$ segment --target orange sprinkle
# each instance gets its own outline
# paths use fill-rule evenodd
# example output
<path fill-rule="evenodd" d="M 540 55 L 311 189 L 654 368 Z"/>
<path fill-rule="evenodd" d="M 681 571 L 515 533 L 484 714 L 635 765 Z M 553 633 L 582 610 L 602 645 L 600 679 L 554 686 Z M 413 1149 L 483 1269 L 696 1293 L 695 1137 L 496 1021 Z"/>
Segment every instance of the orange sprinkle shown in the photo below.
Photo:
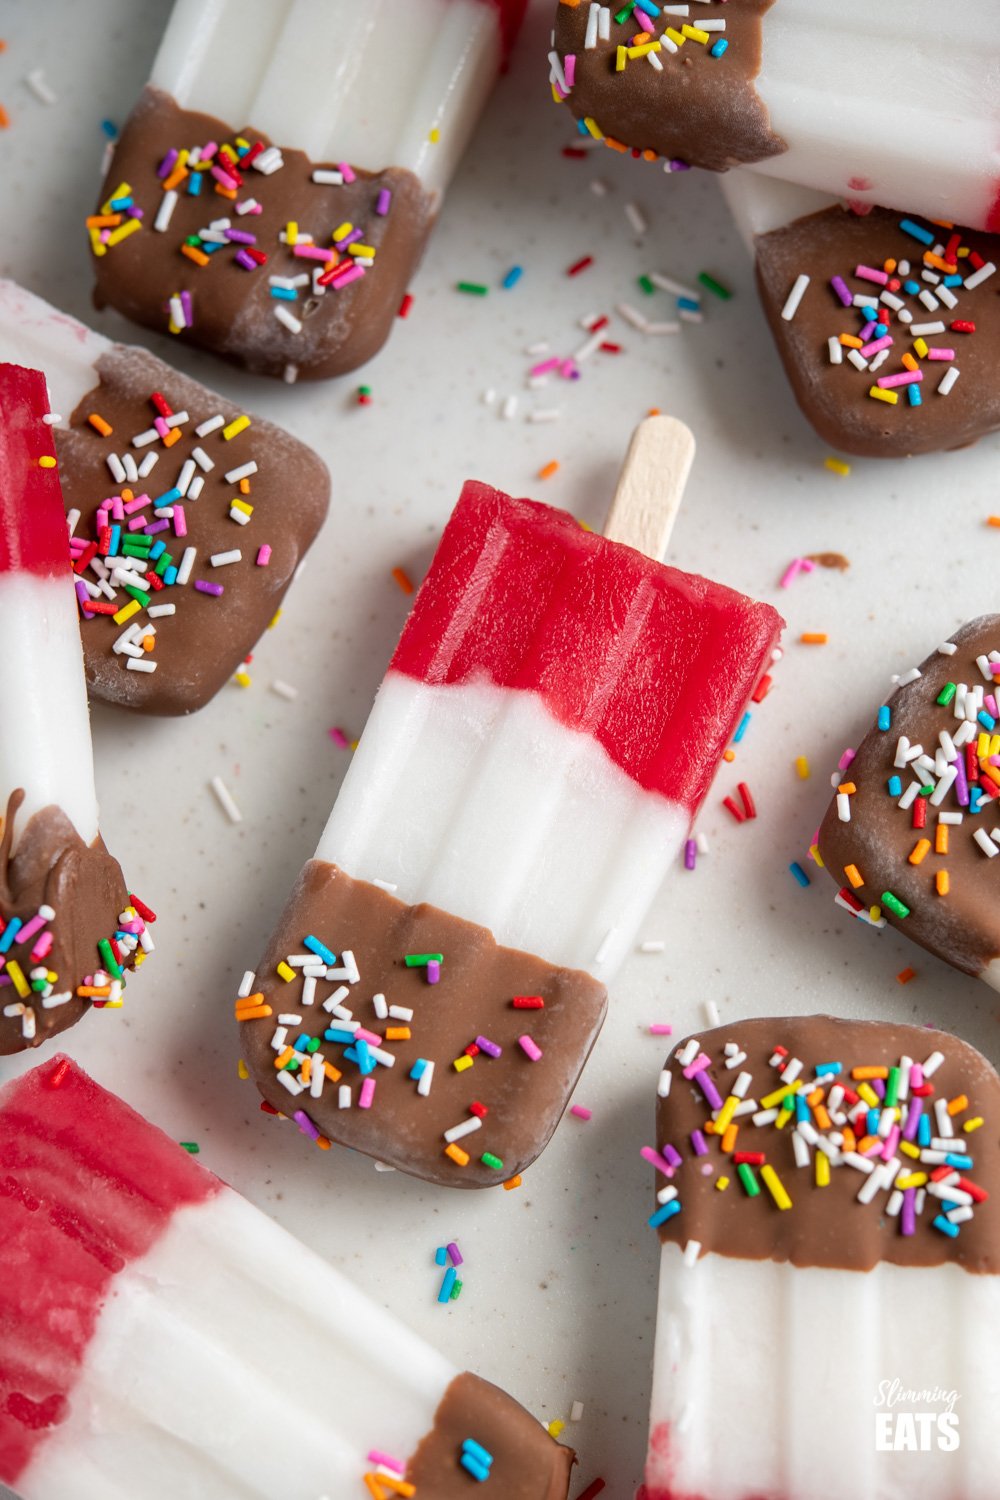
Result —
<path fill-rule="evenodd" d="M 941 896 L 948 895 L 950 888 L 950 878 L 947 870 L 941 870 L 937 872 L 935 880 L 936 893 Z"/>
<path fill-rule="evenodd" d="M 181 253 L 187 258 L 197 265 L 201 267 L 207 266 L 209 262 L 209 256 L 195 246 L 184 244 L 181 247 Z"/>
<path fill-rule="evenodd" d="M 661 409 L 657 407 L 653 407 L 648 409 L 647 415 L 651 416 L 655 416 L 661 414 Z"/>
<path fill-rule="evenodd" d="M 110 995 L 110 987 L 99 987 L 82 985 L 77 988 L 76 993 L 78 996 L 91 998 L 98 997 L 106 997 Z"/>
<path fill-rule="evenodd" d="M 246 495 L 251 493 L 250 479 L 244 478 L 239 481 L 239 487 L 241 494 Z"/>
<path fill-rule="evenodd" d="M 919 363 L 911 353 L 908 351 L 902 355 L 902 362 L 905 367 L 912 372 L 919 369 Z"/>
<path fill-rule="evenodd" d="M 856 889 L 864 884 L 863 878 L 858 870 L 856 865 L 852 864 L 845 867 L 845 874 L 852 888 Z"/>
<path fill-rule="evenodd" d="M 863 341 L 859 338 L 855 336 L 846 334 L 839 335 L 839 343 L 845 347 L 859 349 L 863 346 Z"/>
<path fill-rule="evenodd" d="M 411 1037 L 411 1030 L 409 1026 L 389 1027 L 385 1033 L 386 1040 L 395 1041 L 409 1040 Z"/>
<path fill-rule="evenodd" d="M 151 635 L 147 635 L 142 638 L 142 648 L 148 653 L 153 651 L 155 647 L 155 637 Z"/>
<path fill-rule="evenodd" d="M 947 1102 L 947 1111 L 949 1115 L 953 1117 L 965 1111 L 969 1108 L 969 1101 L 967 1096 L 962 1094 Z"/>
<path fill-rule="evenodd" d="M 992 527 L 1000 528 L 1000 516 L 996 515 L 992 515 L 987 518 L 987 524 Z"/>
<path fill-rule="evenodd" d="M 722 1142 L 722 1151 L 727 1154 L 731 1154 L 735 1148 L 736 1142 L 739 1132 L 739 1125 L 734 1120 L 726 1129 L 723 1135 Z"/>
<path fill-rule="evenodd" d="M 332 1082 L 337 1082 L 342 1078 L 342 1073 L 333 1065 L 328 1061 L 324 1061 L 324 1072 L 327 1079 Z"/>
<path fill-rule="evenodd" d="M 728 763 L 734 762 L 736 757 L 736 752 L 730 748 L 723 752 L 723 759 Z"/>
<path fill-rule="evenodd" d="M 888 1068 L 884 1066 L 874 1065 L 870 1066 L 860 1066 L 852 1068 L 851 1077 L 858 1081 L 888 1078 Z"/>
<path fill-rule="evenodd" d="M 518 1174 L 503 1183 L 503 1187 L 505 1191 L 510 1191 L 519 1188 L 522 1184 L 522 1176 Z"/>
<path fill-rule="evenodd" d="M 906 984 L 916 977 L 916 971 L 911 967 L 906 967 L 895 976 L 900 984 Z"/>
<path fill-rule="evenodd" d="M 400 567 L 394 567 L 391 572 L 391 576 L 404 593 L 408 595 L 414 593 L 414 586 L 405 570 Z"/>
<path fill-rule="evenodd" d="M 537 476 L 541 481 L 550 478 L 558 471 L 559 467 L 558 461 L 553 460 L 544 465 L 538 472 Z"/>
<path fill-rule="evenodd" d="M 469 1154 L 460 1148 L 457 1144 L 453 1142 L 446 1147 L 444 1153 L 448 1157 L 462 1167 L 467 1166 L 470 1159 Z"/>
<path fill-rule="evenodd" d="M 814 1111 L 816 1122 L 821 1130 L 830 1130 L 832 1123 L 824 1104 L 820 1104 L 815 1107 Z"/>
<path fill-rule="evenodd" d="M 175 190 L 186 180 L 189 174 L 184 166 L 177 165 L 168 177 L 164 181 L 162 185 L 163 191 Z"/>
<path fill-rule="evenodd" d="M 10 122 L 10 118 L 5 108 L 0 103 L 0 129 L 9 127 Z"/>
<path fill-rule="evenodd" d="M 287 1046 L 274 1058 L 274 1067 L 279 1070 L 284 1068 L 287 1063 L 294 1057 L 294 1048 Z"/>
<path fill-rule="evenodd" d="M 162 438 L 163 446 L 169 448 L 181 440 L 182 432 L 180 427 L 176 427 L 169 430 L 166 436 Z"/>
<path fill-rule="evenodd" d="M 930 840 L 926 838 L 921 838 L 916 844 L 908 857 L 908 863 L 916 866 L 922 863 L 927 854 L 931 848 L 931 844 Z"/>
<path fill-rule="evenodd" d="M 828 643 L 828 634 L 824 632 L 803 632 L 800 637 L 800 643 L 808 645 L 821 645 Z"/>
<path fill-rule="evenodd" d="M 103 437 L 107 437 L 111 435 L 113 431 L 112 426 L 105 419 L 95 412 L 88 415 L 88 423 Z"/>
<path fill-rule="evenodd" d="M 838 792 L 849 795 L 854 794 L 857 790 L 855 782 L 845 782 L 838 785 Z"/>
<path fill-rule="evenodd" d="M 935 852 L 939 854 L 947 854 L 949 850 L 949 834 L 948 825 L 941 823 L 936 826 L 935 839 Z"/>
<path fill-rule="evenodd" d="M 119 226 L 123 220 L 123 215 L 118 213 L 90 215 L 85 221 L 85 225 L 89 229 L 112 228 Z"/>

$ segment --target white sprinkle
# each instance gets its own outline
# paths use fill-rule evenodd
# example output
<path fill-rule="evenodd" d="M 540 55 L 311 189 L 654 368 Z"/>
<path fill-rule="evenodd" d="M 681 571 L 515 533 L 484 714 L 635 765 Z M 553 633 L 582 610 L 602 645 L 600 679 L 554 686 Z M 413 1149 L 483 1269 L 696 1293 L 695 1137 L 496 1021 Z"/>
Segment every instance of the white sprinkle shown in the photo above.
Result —
<path fill-rule="evenodd" d="M 981 849 L 988 858 L 994 858 L 1000 851 L 990 836 L 982 827 L 975 831 L 973 837 Z"/>
<path fill-rule="evenodd" d="M 871 362 L 869 368 L 871 373 L 875 372 L 889 359 L 891 350 L 888 348 L 884 348 L 879 351 Z"/>
<path fill-rule="evenodd" d="M 959 377 L 960 372 L 957 367 L 953 366 L 946 370 L 937 388 L 937 393 L 943 396 L 947 396 L 953 388 Z"/>
<path fill-rule="evenodd" d="M 57 96 L 48 83 L 41 69 L 36 69 L 26 75 L 25 81 L 28 87 L 39 101 L 47 105 L 54 105 L 57 101 Z"/>
<path fill-rule="evenodd" d="M 312 171 L 312 182 L 323 185 L 342 185 L 344 181 L 343 175 L 340 171 L 328 169 L 321 169 L 317 168 Z"/>
<path fill-rule="evenodd" d="M 144 655 L 141 657 L 134 657 L 129 654 L 129 658 L 125 664 L 128 670 L 150 674 L 156 671 L 157 667 L 156 661 L 149 658 Z"/>
<path fill-rule="evenodd" d="M 648 325 L 648 320 L 637 309 L 626 303 L 617 303 L 616 310 L 623 319 L 632 326 L 641 331 L 645 331 Z"/>
<path fill-rule="evenodd" d="M 564 95 L 570 92 L 567 86 L 562 62 L 557 51 L 552 50 L 547 54 L 550 65 L 550 79 L 554 81 L 559 89 Z"/>
<path fill-rule="evenodd" d="M 837 810 L 839 820 L 846 823 L 851 821 L 850 798 L 847 793 L 838 793 L 836 800 Z"/>
<path fill-rule="evenodd" d="M 138 469 L 138 474 L 140 479 L 147 477 L 159 460 L 159 453 L 154 451 L 146 455 Z"/>
<path fill-rule="evenodd" d="M 225 552 L 210 555 L 210 562 L 212 566 L 217 568 L 229 565 L 238 562 L 242 560 L 242 552 L 238 549 L 232 549 Z"/>
<path fill-rule="evenodd" d="M 255 972 L 248 970 L 244 974 L 236 994 L 238 998 L 247 998 L 253 991 L 255 980 Z"/>
<path fill-rule="evenodd" d="M 964 285 L 965 289 L 975 289 L 996 272 L 996 265 L 992 262 L 988 262 L 964 280 Z"/>
<path fill-rule="evenodd" d="M 184 550 L 178 571 L 176 581 L 178 585 L 188 584 L 197 554 L 197 548 L 189 547 Z"/>
<path fill-rule="evenodd" d="M 187 495 L 187 499 L 192 500 L 196 500 L 200 495 L 204 486 L 204 476 L 199 474 L 191 481 Z"/>
<path fill-rule="evenodd" d="M 174 327 L 181 330 L 188 326 L 187 319 L 184 310 L 183 304 L 179 295 L 170 296 L 169 305 L 170 318 Z"/>
<path fill-rule="evenodd" d="M 289 1093 L 296 1096 L 303 1091 L 303 1087 L 294 1076 L 286 1069 L 279 1069 L 276 1074 L 277 1079 L 282 1086 L 286 1088 Z"/>
<path fill-rule="evenodd" d="M 857 368 L 863 371 L 868 369 L 868 363 L 858 349 L 851 348 L 847 350 L 846 358 Z"/>
<path fill-rule="evenodd" d="M 938 299 L 929 289 L 925 288 L 919 292 L 917 300 L 930 311 L 937 311 L 940 305 Z"/>
<path fill-rule="evenodd" d="M 279 696 L 289 701 L 294 701 L 298 695 L 298 689 L 280 679 L 276 679 L 271 682 L 270 687 L 273 692 Z"/>
<path fill-rule="evenodd" d="M 542 409 L 537 409 L 526 414 L 526 421 L 530 423 L 542 423 L 556 421 L 561 415 L 560 409 L 556 408 L 546 408 Z"/>
<path fill-rule="evenodd" d="M 956 812 L 946 811 L 939 814 L 938 822 L 950 826 L 960 826 L 964 820 L 964 814 L 960 812 Z"/>
<path fill-rule="evenodd" d="M 175 615 L 176 609 L 175 604 L 171 603 L 147 606 L 147 614 L 153 619 Z"/>
<path fill-rule="evenodd" d="M 414 1013 L 412 1008 L 394 1005 L 388 1007 L 388 1014 L 389 1018 L 396 1019 L 408 1023 L 412 1021 Z"/>
<path fill-rule="evenodd" d="M 578 1400 L 574 1400 L 571 1405 L 569 1421 L 574 1422 L 578 1422 L 583 1418 L 584 1407 L 583 1403 Z"/>
<path fill-rule="evenodd" d="M 303 326 L 301 320 L 294 315 L 287 306 L 279 302 L 273 307 L 273 314 L 276 319 L 291 332 L 297 334 L 301 332 Z"/>
<path fill-rule="evenodd" d="M 220 776 L 216 776 L 211 779 L 209 785 L 219 804 L 231 823 L 236 824 L 242 822 L 242 814 L 234 799 Z"/>
<path fill-rule="evenodd" d="M 910 329 L 910 333 L 914 336 L 927 336 L 939 334 L 945 332 L 946 324 L 942 321 L 938 321 L 920 324 L 913 324 Z"/>
<path fill-rule="evenodd" d="M 717 1003 L 713 1000 L 707 1000 L 702 1003 L 706 1018 L 706 1024 L 711 1028 L 716 1028 L 721 1024 L 721 1020 Z"/>
<path fill-rule="evenodd" d="M 648 954 L 658 954 L 665 951 L 665 941 L 661 940 L 645 940 L 639 946 L 639 951 Z"/>
<path fill-rule="evenodd" d="M 601 5 L 599 13 L 599 39 L 606 41 L 610 39 L 611 6 Z"/>
<path fill-rule="evenodd" d="M 658 1082 L 657 1093 L 659 1098 L 665 1098 L 669 1096 L 671 1087 L 672 1078 L 672 1074 L 668 1068 L 664 1068 L 660 1074 Z"/>
<path fill-rule="evenodd" d="M 375 878 L 370 882 L 380 889 L 391 894 L 396 892 L 398 888 L 397 883 L 382 880 Z"/>
<path fill-rule="evenodd" d="M 376 1016 L 381 1020 L 386 1020 L 389 1014 L 387 1002 L 384 994 L 380 992 L 373 995 L 372 1001 Z"/>
<path fill-rule="evenodd" d="M 836 336 L 830 336 L 828 342 L 829 360 L 832 365 L 840 365 L 843 360 L 843 347 Z"/>
<path fill-rule="evenodd" d="M 153 224 L 153 230 L 164 233 L 169 227 L 178 199 L 178 193 L 174 190 L 168 190 L 164 194 Z"/>
<path fill-rule="evenodd" d="M 585 50 L 592 50 L 597 47 L 599 18 L 601 8 L 600 3 L 590 3 L 584 45 Z"/>
<path fill-rule="evenodd" d="M 599 966 L 605 962 L 608 956 L 610 950 L 617 936 L 617 928 L 611 927 L 605 935 L 595 954 L 594 961 L 595 965 Z"/>
<path fill-rule="evenodd" d="M 225 479 L 227 483 L 236 483 L 258 472 L 258 466 L 255 461 L 251 461 L 226 472 Z"/>
<path fill-rule="evenodd" d="M 195 428 L 195 433 L 197 437 L 202 438 L 212 433 L 225 424 L 225 417 L 221 413 L 206 420 Z"/>
<path fill-rule="evenodd" d="M 452 1143 L 472 1133 L 481 1127 L 483 1121 L 477 1116 L 471 1116 L 466 1120 L 444 1132 L 443 1137 L 447 1142 Z"/>
<path fill-rule="evenodd" d="M 590 185 L 590 190 L 595 196 L 602 197 L 607 195 L 608 189 L 607 185 L 602 179 L 592 179 Z"/>
<path fill-rule="evenodd" d="M 387 1173 L 391 1173 L 397 1170 L 394 1166 L 376 1160 L 373 1164 L 375 1172 Z M 393 1473 L 391 1477 L 399 1478 L 398 1474 Z"/>
<path fill-rule="evenodd" d="M 699 855 L 705 856 L 709 854 L 710 848 L 706 835 L 700 832 L 695 834 L 695 839 Z"/>
<path fill-rule="evenodd" d="M 293 384 L 297 381 L 298 375 L 298 366 L 291 363 L 285 365 L 282 376 L 284 383 L 289 384 Z"/>
<path fill-rule="evenodd" d="M 789 321 L 793 320 L 811 280 L 808 274 L 802 273 L 797 278 L 783 306 L 781 316 L 783 320 Z"/>
<path fill-rule="evenodd" d="M 340 1084 L 338 1091 L 338 1108 L 342 1110 L 351 1107 L 352 1103 L 351 1089 L 349 1084 Z"/>
<path fill-rule="evenodd" d="M 702 1247 L 700 1241 L 693 1239 L 686 1243 L 683 1254 L 684 1267 L 691 1268 L 697 1263 Z"/>
<path fill-rule="evenodd" d="M 516 414 L 518 403 L 518 399 L 516 395 L 510 395 L 505 400 L 501 409 L 501 416 L 506 420 L 512 420 Z"/>
<path fill-rule="evenodd" d="M 112 476 L 118 484 L 124 484 L 126 481 L 126 472 L 122 463 L 118 455 L 112 452 L 107 455 L 106 462 Z"/>
<path fill-rule="evenodd" d="M 417 1092 L 423 1097 L 428 1097 L 430 1093 L 435 1065 L 434 1061 L 428 1061 L 426 1066 L 417 1084 Z"/>
<path fill-rule="evenodd" d="M 635 235 L 639 237 L 644 236 L 648 228 L 648 221 L 638 205 L 632 202 L 627 202 L 624 207 L 624 213 Z"/>

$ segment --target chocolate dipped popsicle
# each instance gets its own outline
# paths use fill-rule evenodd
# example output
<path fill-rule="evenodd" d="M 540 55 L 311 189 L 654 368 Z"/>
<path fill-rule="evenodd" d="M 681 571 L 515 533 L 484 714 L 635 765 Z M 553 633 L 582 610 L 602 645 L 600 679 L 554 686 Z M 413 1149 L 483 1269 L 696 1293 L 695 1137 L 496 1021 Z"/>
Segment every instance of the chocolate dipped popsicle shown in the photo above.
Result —
<path fill-rule="evenodd" d="M 838 903 L 870 923 L 889 924 L 957 968 L 1000 989 L 1000 867 L 993 862 L 1000 849 L 1000 720 L 996 685 L 1000 677 L 1000 616 L 982 616 L 953 633 L 929 658 L 900 677 L 855 753 L 843 756 L 839 788 L 823 820 L 817 841 L 826 870 L 839 886 Z"/>
<path fill-rule="evenodd" d="M 442 196 L 503 64 L 524 12 L 525 0 L 372 0 L 362 8 L 343 0 L 325 0 L 321 6 L 265 0 L 249 12 L 243 0 L 177 0 L 147 85 L 116 142 L 95 214 L 88 219 L 99 306 L 111 305 L 140 324 L 178 336 L 255 372 L 289 380 L 334 377 L 367 362 L 385 342 L 440 209 Z"/>
<path fill-rule="evenodd" d="M 684 1041 L 674 1049 L 660 1078 L 656 1149 L 643 1152 L 658 1168 L 654 1225 L 662 1243 L 650 1433 L 644 1500 L 812 1500 L 875 1500 L 991 1500 L 996 1493 L 995 1412 L 1000 1390 L 995 1334 L 1000 1327 L 1000 1078 L 981 1053 L 951 1035 L 921 1027 L 810 1016 L 740 1021 Z"/>
<path fill-rule="evenodd" d="M 99 832 L 90 727 L 58 470 L 54 454 L 45 379 L 38 371 L 0 363 L 0 699 L 5 711 L 0 747 L 0 1056 L 34 1047 L 76 1022 L 92 1005 L 119 1007 L 127 971 L 140 964 L 154 945 L 146 923 L 154 915 L 128 891 L 118 863 L 107 850 Z"/>
<path fill-rule="evenodd" d="M 498 1184 L 524 1169 L 544 1147 L 563 1113 L 604 1018 L 607 989 L 664 877 L 675 863 L 722 756 L 771 657 L 782 622 L 770 607 L 659 562 L 694 449 L 682 423 L 658 416 L 640 424 L 603 537 L 583 529 L 568 513 L 471 482 L 465 486 L 416 599 L 313 861 L 306 864 L 255 974 L 248 973 L 236 1004 L 242 1054 L 268 1108 L 288 1116 L 319 1147 L 342 1142 L 425 1180 L 464 1189 Z"/>
<path fill-rule="evenodd" d="M 43 364 L 58 418 L 53 426 L 64 500 L 74 526 L 69 544 L 75 572 L 87 683 L 91 697 L 150 714 L 183 715 L 203 707 L 231 678 L 273 618 L 327 513 L 330 483 L 325 465 L 311 449 L 271 422 L 252 416 L 139 347 L 111 343 L 10 281 L 0 281 L 0 355 Z"/>

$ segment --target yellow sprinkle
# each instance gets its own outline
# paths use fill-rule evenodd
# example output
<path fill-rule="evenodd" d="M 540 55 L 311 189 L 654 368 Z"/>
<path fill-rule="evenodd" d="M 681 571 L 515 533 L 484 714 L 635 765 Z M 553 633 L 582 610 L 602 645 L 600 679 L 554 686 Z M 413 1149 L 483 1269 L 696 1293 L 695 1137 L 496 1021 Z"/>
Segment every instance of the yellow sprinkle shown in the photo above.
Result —
<path fill-rule="evenodd" d="M 551 1437 L 558 1438 L 560 1434 L 564 1429 L 566 1425 L 565 1421 L 561 1419 L 555 1419 L 548 1424 L 547 1429 Z"/>
<path fill-rule="evenodd" d="M 686 23 L 682 28 L 683 37 L 705 44 L 710 40 L 710 34 L 696 27 Z"/>
<path fill-rule="evenodd" d="M 657 41 L 652 41 L 633 46 L 627 49 L 627 54 L 629 59 L 641 58 L 650 54 L 661 50 L 661 44 Z"/>
<path fill-rule="evenodd" d="M 898 404 L 899 397 L 896 391 L 879 387 L 873 385 L 869 390 L 869 396 L 873 399 L 878 400 L 884 403 L 893 405 Z"/>
<path fill-rule="evenodd" d="M 222 435 L 223 439 L 228 441 L 232 439 L 251 425 L 251 421 L 248 415 L 242 414 L 234 419 L 222 429 Z"/>
<path fill-rule="evenodd" d="M 713 1124 L 713 1132 L 721 1135 L 725 1133 L 740 1102 L 739 1096 L 731 1094 L 726 1100 Z"/>
<path fill-rule="evenodd" d="M 252 516 L 254 507 L 245 501 L 240 499 L 234 499 L 231 503 L 230 510 L 236 510 L 248 516 Z"/>
<path fill-rule="evenodd" d="M 121 609 L 113 616 L 115 623 L 120 625 L 124 623 L 142 608 L 138 600 L 133 599 Z"/>
<path fill-rule="evenodd" d="M 685 38 L 675 27 L 667 27 L 665 33 L 669 39 L 675 43 L 675 45 L 680 46 L 684 44 Z"/>
<path fill-rule="evenodd" d="M 295 977 L 295 970 L 283 960 L 277 966 L 276 972 L 286 982 L 291 982 Z"/>
<path fill-rule="evenodd" d="M 357 242 L 348 247 L 348 251 L 353 256 L 374 257 L 376 253 L 375 247 L 374 247 Z"/>
<path fill-rule="evenodd" d="M 38 459 L 39 467 L 46 469 L 51 469 L 56 467 L 56 460 L 53 456 L 45 455 Z"/>
<path fill-rule="evenodd" d="M 948 870 L 941 870 L 936 873 L 935 882 L 936 893 L 940 896 L 945 896 L 949 894 L 950 888 L 950 878 Z"/>
<path fill-rule="evenodd" d="M 618 45 L 616 55 L 616 72 L 622 72 L 625 70 L 628 56 L 628 49 L 622 45 Z"/>
<path fill-rule="evenodd" d="M 244 1060 L 241 1058 L 238 1062 L 238 1076 L 243 1082 L 249 1079 L 249 1071 Z"/>
<path fill-rule="evenodd" d="M 768 1164 L 764 1164 L 760 1169 L 761 1176 L 778 1208 L 782 1210 L 791 1209 L 792 1201 L 774 1168 Z"/>
<path fill-rule="evenodd" d="M 332 233 L 331 238 L 334 242 L 347 236 L 352 232 L 354 227 L 352 223 L 345 221 L 335 228 Z"/>
<path fill-rule="evenodd" d="M 295 245 L 298 241 L 298 225 L 296 221 L 288 221 L 285 228 L 286 242 L 290 245 Z"/>
<path fill-rule="evenodd" d="M 818 867 L 825 868 L 825 863 L 820 853 L 818 845 L 814 844 L 809 846 L 809 854 Z"/>
<path fill-rule="evenodd" d="M 784 1105 L 780 1110 L 774 1123 L 776 1129 L 782 1130 L 793 1116 L 793 1111 Z"/>
<path fill-rule="evenodd" d="M 278 623 L 282 614 L 282 610 L 279 608 L 270 621 L 268 627 L 269 629 L 273 629 Z"/>
<path fill-rule="evenodd" d="M 864 884 L 863 878 L 860 873 L 856 865 L 852 864 L 844 867 L 845 874 L 852 888 L 856 889 Z"/>
<path fill-rule="evenodd" d="M 799 1092 L 802 1086 L 800 1080 L 792 1084 L 783 1086 L 764 1097 L 760 1101 L 761 1109 L 770 1109 L 781 1104 L 788 1098 Z"/>
<path fill-rule="evenodd" d="M 824 467 L 828 470 L 842 477 L 848 477 L 851 472 L 851 464 L 831 456 L 824 459 Z"/>
<path fill-rule="evenodd" d="M 454 1060 L 453 1065 L 455 1071 L 460 1073 L 465 1071 L 473 1066 L 474 1059 L 468 1056 L 464 1055 Z"/>
<path fill-rule="evenodd" d="M 810 775 L 810 769 L 807 757 L 803 756 L 798 756 L 794 762 L 797 773 L 800 779 L 808 779 Z"/>
<path fill-rule="evenodd" d="M 900 1173 L 893 1186 L 901 1190 L 924 1187 L 927 1183 L 928 1177 L 925 1172 L 913 1172 L 905 1174 Z"/>
<path fill-rule="evenodd" d="M 252 684 L 252 680 L 250 676 L 247 672 L 241 670 L 236 673 L 234 677 L 235 682 L 242 688 L 247 688 Z"/>
<path fill-rule="evenodd" d="M 821 1151 L 815 1155 L 815 1178 L 817 1187 L 825 1187 L 829 1185 L 830 1179 L 830 1163 L 828 1157 Z"/>
<path fill-rule="evenodd" d="M 963 1124 L 963 1130 L 967 1133 L 972 1133 L 982 1127 L 984 1121 L 984 1117 L 974 1117 Z"/>
<path fill-rule="evenodd" d="M 881 1102 L 875 1092 L 868 1083 L 862 1081 L 857 1090 L 859 1096 L 868 1104 L 870 1108 L 877 1109 L 881 1107 Z"/>
<path fill-rule="evenodd" d="M 919 1159 L 920 1155 L 920 1149 L 913 1143 L 906 1141 L 900 1141 L 897 1148 L 904 1154 L 914 1159 Z"/>
<path fill-rule="evenodd" d="M 715 1182 L 715 1186 L 717 1190 L 722 1191 L 726 1190 L 730 1183 L 729 1177 L 724 1175 L 718 1177 Z"/>
<path fill-rule="evenodd" d="M 873 923 L 877 923 L 881 918 L 882 914 L 880 905 L 874 903 L 869 909 L 869 917 Z"/>
<path fill-rule="evenodd" d="M 584 117 L 584 125 L 590 135 L 597 140 L 601 140 L 604 138 L 603 133 L 597 125 L 595 120 L 591 117 Z"/>
<path fill-rule="evenodd" d="M 429 142 L 435 144 L 440 141 L 440 129 L 437 127 L 433 127 L 428 134 L 428 138 Z"/>
<path fill-rule="evenodd" d="M 444 1154 L 459 1165 L 463 1167 L 467 1165 L 469 1161 L 469 1154 L 463 1150 L 455 1143 L 450 1143 L 445 1149 Z"/>
<path fill-rule="evenodd" d="M 982 759 L 988 755 L 989 737 L 985 732 L 980 732 L 977 738 L 977 758 Z"/>
<path fill-rule="evenodd" d="M 927 838 L 921 838 L 916 844 L 908 857 L 908 862 L 915 866 L 920 865 L 930 851 L 931 847 L 931 841 Z"/>
<path fill-rule="evenodd" d="M 31 990 L 20 966 L 16 960 L 8 959 L 5 972 L 10 977 L 19 996 L 23 1000 L 30 996 Z"/>
<path fill-rule="evenodd" d="M 921 359 L 927 358 L 929 347 L 923 337 L 917 337 L 914 342 L 914 347 Z"/>
<path fill-rule="evenodd" d="M 110 248 L 115 246 L 132 234 L 143 228 L 140 219 L 131 218 L 118 228 L 110 232 L 108 238 L 105 242 L 106 246 Z"/>

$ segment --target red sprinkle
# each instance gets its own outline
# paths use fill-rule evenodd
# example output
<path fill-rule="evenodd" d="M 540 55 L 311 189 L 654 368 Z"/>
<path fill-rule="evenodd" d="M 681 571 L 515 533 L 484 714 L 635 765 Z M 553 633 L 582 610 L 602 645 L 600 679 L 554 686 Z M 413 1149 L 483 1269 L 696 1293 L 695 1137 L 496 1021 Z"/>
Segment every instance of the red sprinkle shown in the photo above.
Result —
<path fill-rule="evenodd" d="M 738 789 L 747 818 L 752 819 L 756 818 L 757 814 L 754 800 L 749 788 L 745 782 L 738 783 Z"/>
<path fill-rule="evenodd" d="M 923 829 L 926 825 L 926 798 L 919 796 L 915 800 L 912 807 L 912 827 L 915 829 Z"/>
<path fill-rule="evenodd" d="M 160 416 L 165 419 L 173 415 L 172 408 L 160 392 L 154 391 L 149 398 L 152 404 Z"/>
<path fill-rule="evenodd" d="M 746 815 L 731 796 L 728 796 L 723 799 L 723 806 L 730 812 L 737 822 L 741 823 L 746 820 Z"/>
<path fill-rule="evenodd" d="M 477 1044 L 474 1042 L 468 1045 L 464 1050 L 464 1055 L 474 1058 L 479 1055 L 480 1049 Z"/>
<path fill-rule="evenodd" d="M 765 674 L 760 680 L 752 696 L 752 701 L 756 703 L 762 702 L 770 690 L 773 684 L 773 680 L 770 674 Z"/>
<path fill-rule="evenodd" d="M 594 263 L 592 256 L 588 255 L 583 257 L 568 268 L 566 274 L 571 277 L 576 276 L 589 267 Z"/>
<path fill-rule="evenodd" d="M 408 316 L 413 304 L 413 298 L 412 294 L 408 293 L 404 295 L 397 314 L 399 318 L 404 319 Z"/>
<path fill-rule="evenodd" d="M 540 1009 L 544 1008 L 544 999 L 540 996 L 514 996 L 512 1000 L 513 1007 L 519 1009 Z"/>
<path fill-rule="evenodd" d="M 49 1086 L 54 1089 L 59 1088 L 62 1084 L 70 1068 L 70 1064 L 69 1059 L 63 1058 L 56 1066 L 49 1080 Z"/>
<path fill-rule="evenodd" d="M 735 1166 L 743 1163 L 754 1166 L 760 1166 L 765 1164 L 766 1158 L 765 1153 L 759 1152 L 734 1152 L 732 1159 Z"/>
<path fill-rule="evenodd" d="M 469 1112 L 481 1119 L 485 1118 L 488 1114 L 488 1108 L 478 1100 L 474 1100 L 469 1106 Z"/>
<path fill-rule="evenodd" d="M 611 354 L 618 354 L 622 352 L 622 345 L 608 341 L 600 343 L 599 347 L 599 351 Z"/>
<path fill-rule="evenodd" d="M 155 912 L 132 892 L 129 892 L 129 901 L 145 922 L 155 922 L 157 919 Z"/>
<path fill-rule="evenodd" d="M 966 334 L 971 334 L 976 332 L 976 325 L 974 321 L 964 320 L 955 320 L 949 326 L 951 331 Z"/>
<path fill-rule="evenodd" d="M 596 1497 L 601 1494 L 606 1487 L 606 1481 L 602 1478 L 596 1478 L 577 1498 L 577 1500 L 596 1500 Z"/>
<path fill-rule="evenodd" d="M 590 153 L 586 149 L 570 146 L 563 146 L 561 154 L 568 159 L 581 160 L 586 159 Z"/>

